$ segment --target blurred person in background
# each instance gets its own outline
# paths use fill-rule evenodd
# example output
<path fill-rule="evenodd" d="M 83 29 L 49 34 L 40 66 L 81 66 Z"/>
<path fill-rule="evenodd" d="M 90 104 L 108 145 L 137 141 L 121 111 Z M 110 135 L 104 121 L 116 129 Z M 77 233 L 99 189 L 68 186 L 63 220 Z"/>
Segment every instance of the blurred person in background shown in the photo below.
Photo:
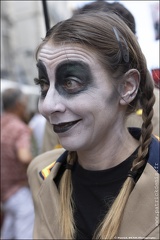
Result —
<path fill-rule="evenodd" d="M 61 146 L 59 141 L 58 136 L 54 131 L 53 133 L 53 128 L 51 124 L 47 121 L 46 122 L 46 123 L 45 127 L 43 140 L 41 152 L 42 153 L 58 148 L 59 148 L 63 147 Z"/>
<path fill-rule="evenodd" d="M 46 122 L 46 119 L 39 113 L 38 108 L 38 99 L 37 101 L 37 109 L 31 118 L 28 124 L 31 129 L 32 129 L 33 137 L 33 145 L 32 145 L 34 149 L 33 148 L 33 152 L 34 156 L 35 156 L 41 153 L 43 142 L 44 135 Z"/>
<path fill-rule="evenodd" d="M 85 4 L 83 7 L 75 9 L 73 12 L 73 15 L 86 13 L 89 12 L 98 11 L 109 12 L 113 12 L 119 16 L 128 26 L 135 35 L 136 33 L 136 26 L 135 19 L 132 13 L 122 4 L 118 2 L 112 2 L 112 3 L 105 1 L 101 0 L 103 1 L 96 1 L 89 3 Z"/>
<path fill-rule="evenodd" d="M 25 96 L 20 89 L 10 88 L 2 92 L 2 101 L 3 111 L 1 117 L 1 196 L 2 210 L 4 217 L 1 232 L 1 239 L 32 239 L 33 226 L 34 218 L 34 211 L 32 198 L 30 190 L 28 183 L 28 179 L 26 173 L 27 168 L 32 159 L 31 148 L 31 131 L 26 123 L 26 118 L 27 100 Z"/>
<path fill-rule="evenodd" d="M 80 14 L 76 14 L 69 19 L 58 23 L 49 30 L 37 50 L 37 59 L 38 77 L 34 81 L 40 86 L 41 92 L 39 103 L 39 111 L 48 120 L 57 134 L 63 149 L 57 149 L 40 155 L 31 163 L 28 169 L 29 182 L 32 190 L 35 207 L 34 239 L 110 239 L 129 238 L 136 239 L 153 238 L 158 239 L 159 233 L 159 219 L 155 217 L 155 176 L 158 180 L 159 163 L 159 141 L 152 135 L 153 125 L 152 127 L 153 107 L 155 101 L 153 80 L 147 68 L 146 60 L 135 36 L 128 26 L 116 14 L 109 12 L 97 11 Z M 143 122 L 141 128 L 127 128 L 126 123 L 127 116 L 138 109 L 141 102 Z"/>

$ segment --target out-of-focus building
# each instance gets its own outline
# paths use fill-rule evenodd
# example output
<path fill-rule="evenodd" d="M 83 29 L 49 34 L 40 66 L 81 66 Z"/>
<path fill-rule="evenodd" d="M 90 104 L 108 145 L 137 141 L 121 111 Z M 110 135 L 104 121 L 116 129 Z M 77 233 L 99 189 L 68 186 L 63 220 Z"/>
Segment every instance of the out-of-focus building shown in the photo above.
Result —
<path fill-rule="evenodd" d="M 36 64 L 35 59 L 35 53 L 37 45 L 41 42 L 41 40 L 46 34 L 45 24 L 42 1 L 15 1 L 1 1 L 1 78 L 12 80 L 20 83 L 34 85 L 33 79 L 37 74 Z M 50 26 L 54 25 L 58 21 L 65 19 L 71 16 L 71 10 L 69 6 L 68 1 L 47 1 L 47 5 L 49 16 L 50 22 Z"/>
<path fill-rule="evenodd" d="M 11 74 L 12 70 L 12 61 L 10 55 L 11 57 L 12 51 L 11 36 L 10 28 L 11 30 L 12 26 L 11 20 L 9 14 L 9 6 L 8 2 L 4 1 L 1 1 L 1 27 L 2 25 L 1 32 L 1 77 L 7 78 L 6 77 Z"/>
<path fill-rule="evenodd" d="M 50 18 L 50 22 L 51 26 L 58 22 L 66 19 L 70 17 L 71 17 L 72 13 L 72 4 L 69 3 L 72 1 L 47 1 L 49 14 Z"/>
<path fill-rule="evenodd" d="M 1 1 L 1 16 L 2 20 L 1 31 L 2 31 L 1 38 L 2 59 L 1 72 L 1 78 L 5 78 L 16 81 L 20 83 L 31 84 L 36 73 L 34 53 L 37 45 L 40 41 L 42 36 L 45 32 L 45 26 L 43 16 L 42 6 L 40 1 Z"/>

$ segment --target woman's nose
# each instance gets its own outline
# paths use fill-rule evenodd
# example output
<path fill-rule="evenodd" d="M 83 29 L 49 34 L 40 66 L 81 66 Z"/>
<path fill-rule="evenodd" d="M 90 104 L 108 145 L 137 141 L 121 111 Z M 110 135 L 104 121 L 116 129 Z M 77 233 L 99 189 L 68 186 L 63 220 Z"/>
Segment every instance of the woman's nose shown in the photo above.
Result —
<path fill-rule="evenodd" d="M 40 99 L 39 104 L 39 110 L 41 114 L 47 117 L 48 117 L 55 112 L 64 112 L 65 110 L 64 99 L 60 96 L 56 90 L 50 91 L 50 89 L 47 93 L 47 94 L 44 99 Z"/>

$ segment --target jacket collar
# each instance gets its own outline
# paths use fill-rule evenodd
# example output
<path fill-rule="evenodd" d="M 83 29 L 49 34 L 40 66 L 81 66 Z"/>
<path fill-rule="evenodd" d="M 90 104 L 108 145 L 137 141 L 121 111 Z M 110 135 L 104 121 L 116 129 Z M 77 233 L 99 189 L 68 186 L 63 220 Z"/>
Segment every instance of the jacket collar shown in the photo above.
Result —
<path fill-rule="evenodd" d="M 58 189 L 53 180 L 57 174 L 61 165 L 61 163 L 57 161 L 53 169 L 45 180 L 41 186 L 38 196 L 39 201 L 41 209 L 42 218 L 45 223 L 45 224 L 49 231 L 51 236 L 52 236 L 52 239 L 63 239 L 61 235 L 60 226 L 59 214 L 60 200 Z"/>

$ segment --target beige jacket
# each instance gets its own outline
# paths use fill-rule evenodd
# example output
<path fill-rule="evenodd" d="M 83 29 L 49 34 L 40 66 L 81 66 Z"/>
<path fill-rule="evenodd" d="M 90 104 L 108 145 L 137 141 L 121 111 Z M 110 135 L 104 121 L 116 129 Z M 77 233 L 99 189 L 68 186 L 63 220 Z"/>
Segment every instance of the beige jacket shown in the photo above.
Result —
<path fill-rule="evenodd" d="M 64 149 L 58 149 L 51 151 L 47 152 L 39 156 L 32 161 L 28 169 L 29 182 L 33 196 L 35 209 L 35 219 L 34 232 L 33 239 L 65 239 L 61 234 L 61 227 L 58 223 L 59 199 L 59 194 L 55 184 L 53 180 L 56 175 L 59 168 L 61 164 L 57 162 L 53 167 L 50 173 L 47 178 L 43 180 L 39 173 L 43 169 L 47 166 L 54 162 L 64 151 Z M 142 175 L 138 181 L 128 200 L 124 213 L 117 239 L 159 239 L 159 218 L 158 211 L 159 213 L 158 205 L 159 207 L 158 188 L 159 190 L 158 184 L 159 176 L 152 166 L 151 167 L 148 163 Z M 45 169 L 47 174 L 48 169 Z"/>

